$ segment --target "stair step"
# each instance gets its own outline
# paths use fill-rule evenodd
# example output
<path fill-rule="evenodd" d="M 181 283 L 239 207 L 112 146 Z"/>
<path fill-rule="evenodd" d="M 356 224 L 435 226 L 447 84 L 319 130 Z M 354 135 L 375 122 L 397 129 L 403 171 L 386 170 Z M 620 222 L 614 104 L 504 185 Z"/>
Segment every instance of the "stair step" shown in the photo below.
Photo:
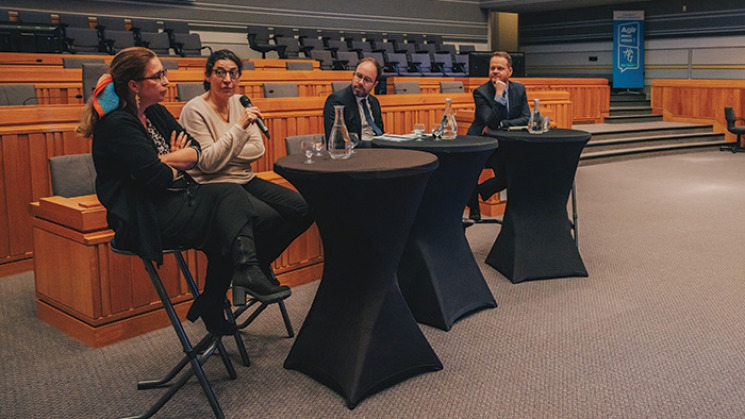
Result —
<path fill-rule="evenodd" d="M 716 142 L 719 144 L 725 140 L 724 134 L 720 133 L 706 132 L 701 133 L 688 133 L 668 135 L 643 136 L 619 138 L 597 139 L 594 137 L 589 141 L 584 150 L 588 152 L 592 152 L 616 150 L 627 149 L 627 148 L 652 147 L 664 145 L 682 145 L 693 142 L 703 143 L 704 142 Z"/>
<path fill-rule="evenodd" d="M 647 122 L 662 121 L 663 119 L 662 115 L 627 115 L 625 116 L 610 116 L 605 118 L 604 122 L 611 124 L 619 123 L 640 122 Z"/>
<path fill-rule="evenodd" d="M 676 145 L 661 145 L 649 147 L 642 147 L 628 148 L 621 150 L 616 150 L 582 153 L 580 160 L 580 166 L 606 163 L 637 158 L 655 157 L 657 156 L 695 152 L 710 150 L 719 150 L 719 146 L 731 144 L 724 141 L 708 141 L 704 142 L 687 143 Z"/>
<path fill-rule="evenodd" d="M 593 136 L 591 142 L 596 140 L 629 138 L 642 137 L 653 137 L 673 135 L 691 134 L 700 133 L 712 133 L 712 125 L 697 125 L 691 124 L 682 126 L 666 127 L 657 127 L 641 126 L 629 127 L 622 124 L 616 124 L 612 126 L 617 129 L 610 131 L 591 132 Z"/>
<path fill-rule="evenodd" d="M 620 109 L 637 108 L 651 108 L 651 101 L 632 101 L 634 102 L 628 101 L 618 102 L 610 101 L 610 109 L 614 109 L 618 108 Z"/>
<path fill-rule="evenodd" d="M 621 107 L 610 107 L 609 112 L 610 116 L 631 116 L 648 115 L 652 115 L 652 107 L 629 107 L 625 108 Z"/>
<path fill-rule="evenodd" d="M 613 92 L 610 96 L 610 102 L 629 102 L 642 101 L 646 101 L 647 99 L 646 95 L 640 94 L 641 95 L 618 94 L 613 94 Z"/>

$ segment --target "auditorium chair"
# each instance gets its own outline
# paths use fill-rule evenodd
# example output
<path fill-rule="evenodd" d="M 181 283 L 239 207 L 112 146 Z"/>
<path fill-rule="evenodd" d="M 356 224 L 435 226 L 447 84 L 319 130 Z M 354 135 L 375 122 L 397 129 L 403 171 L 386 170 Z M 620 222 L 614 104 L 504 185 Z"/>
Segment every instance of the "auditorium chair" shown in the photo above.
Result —
<path fill-rule="evenodd" d="M 84 15 L 62 14 L 58 14 L 58 20 L 61 25 L 65 28 L 82 28 L 91 29 L 90 20 L 88 16 Z"/>
<path fill-rule="evenodd" d="M 83 98 L 86 103 L 96 86 L 99 78 L 108 71 L 109 66 L 108 64 L 92 63 L 82 63 L 82 78 Z"/>
<path fill-rule="evenodd" d="M 332 88 L 332 92 L 334 92 L 345 89 L 346 88 L 352 83 L 348 81 L 335 81 L 331 83 Z"/>
<path fill-rule="evenodd" d="M 346 43 L 340 40 L 333 39 L 329 39 L 326 43 L 326 50 L 330 51 L 335 58 L 338 51 L 349 51 L 348 47 Z"/>
<path fill-rule="evenodd" d="M 270 43 L 270 36 L 269 31 L 266 27 L 250 26 L 247 29 L 247 38 L 250 48 L 262 54 L 262 58 L 266 58 L 266 52 L 276 51 L 280 56 L 284 55 L 284 50 L 285 46 L 278 45 Z"/>
<path fill-rule="evenodd" d="M 372 52 L 370 44 L 366 42 L 362 41 L 352 41 L 350 46 L 349 51 L 357 53 L 358 58 L 362 58 L 364 52 Z M 338 59 L 338 53 L 337 56 Z"/>
<path fill-rule="evenodd" d="M 243 67 L 243 71 L 251 71 L 255 70 L 255 62 L 248 59 L 243 59 L 242 61 Z"/>
<path fill-rule="evenodd" d="M 450 77 L 464 77 L 466 72 L 462 71 L 462 66 L 458 63 L 454 63 L 451 55 L 446 52 L 434 54 L 434 60 L 440 67 L 444 75 Z"/>
<path fill-rule="evenodd" d="M 280 98 L 295 97 L 299 97 L 298 88 L 297 83 L 263 83 L 264 95 L 265 98 Z"/>
<path fill-rule="evenodd" d="M 464 87 L 462 81 L 440 81 L 440 93 L 464 93 Z"/>
<path fill-rule="evenodd" d="M 272 31 L 273 33 L 273 38 L 276 44 L 277 39 L 282 37 L 289 38 L 294 38 L 295 36 L 295 32 L 294 28 L 286 27 L 274 27 Z"/>
<path fill-rule="evenodd" d="M 378 32 L 366 32 L 365 35 L 365 41 L 371 44 L 371 48 L 373 46 L 373 42 L 376 42 L 383 43 L 384 37 L 382 33 Z"/>
<path fill-rule="evenodd" d="M 380 52 L 385 54 L 394 53 L 396 53 L 394 49 L 393 44 L 379 41 L 372 41 L 372 43 L 371 48 L 373 52 Z"/>
<path fill-rule="evenodd" d="M 302 42 L 305 39 L 319 39 L 319 35 L 320 35 L 319 31 L 317 29 L 301 28 L 299 29 L 298 30 L 298 40 Z"/>
<path fill-rule="evenodd" d="M 437 64 L 433 65 L 430 58 L 430 55 L 426 53 L 419 53 L 415 54 L 412 54 L 410 60 L 410 64 L 413 64 L 417 70 L 421 73 L 422 76 L 429 77 L 440 77 L 444 75 L 441 70 L 441 66 Z"/>
<path fill-rule="evenodd" d="M 407 43 L 416 44 L 424 44 L 426 40 L 426 37 L 422 34 L 413 34 L 409 33 L 408 35 L 407 33 Z"/>
<path fill-rule="evenodd" d="M 313 63 L 309 61 L 286 61 L 286 69 L 294 71 L 313 71 Z"/>
<path fill-rule="evenodd" d="M 416 53 L 415 46 L 414 44 L 406 43 L 402 44 L 401 44 L 396 48 L 394 48 L 394 49 L 396 53 L 402 53 L 406 54 L 407 57 L 411 57 L 411 55 Z"/>
<path fill-rule="evenodd" d="M 471 52 L 475 52 L 475 48 L 473 45 L 469 45 L 463 44 L 459 46 L 459 54 L 466 54 L 466 55 Z"/>
<path fill-rule="evenodd" d="M 463 71 L 466 77 L 467 76 L 469 75 L 469 55 L 467 54 L 459 54 L 455 56 L 455 63 L 457 63 Z"/>
<path fill-rule="evenodd" d="M 434 35 L 430 34 L 426 36 L 426 41 L 428 44 L 441 45 L 443 44 L 443 40 L 441 35 Z"/>
<path fill-rule="evenodd" d="M 67 57 L 63 57 L 62 60 L 63 64 L 63 68 L 71 68 L 82 69 L 82 64 L 93 64 L 95 63 L 100 64 L 104 64 L 104 58 L 87 58 Z"/>
<path fill-rule="evenodd" d="M 330 51 L 326 50 L 319 50 L 315 49 L 310 51 L 311 57 L 314 60 L 319 61 L 319 65 L 321 70 L 331 70 L 335 69 L 335 64 L 334 59 Z"/>
<path fill-rule="evenodd" d="M 409 65 L 409 62 L 405 54 L 401 53 L 390 53 L 385 55 L 386 59 L 384 70 L 388 76 L 394 76 L 398 75 L 403 76 L 414 76 L 418 77 L 422 75 L 419 71 L 412 71 Z"/>
<path fill-rule="evenodd" d="M 328 41 L 330 40 L 341 41 L 343 37 L 343 33 L 340 31 L 326 30 L 321 32 L 321 38 L 326 46 L 328 46 Z"/>
<path fill-rule="evenodd" d="M 745 146 L 742 145 L 741 138 L 742 134 L 745 134 L 745 125 L 737 125 L 738 122 L 745 124 L 745 119 L 736 117 L 733 108 L 729 107 L 725 107 L 724 110 L 725 117 L 727 124 L 727 130 L 731 133 L 737 135 L 737 140 L 733 145 L 721 146 L 720 151 L 731 151 L 732 153 L 745 152 Z"/>
<path fill-rule="evenodd" d="M 95 194 L 95 186 L 96 172 L 91 153 L 84 154 L 64 155 L 52 157 L 49 160 L 50 177 L 52 194 L 58 196 L 69 198 L 74 197 Z"/>
<path fill-rule="evenodd" d="M 417 94 L 421 93 L 419 83 L 415 81 L 397 81 L 393 83 L 394 90 L 394 94 Z"/>
<path fill-rule="evenodd" d="M 182 51 L 183 43 L 177 40 L 177 34 L 189 34 L 190 32 L 188 22 L 178 21 L 164 21 L 163 30 L 168 36 L 170 47 L 176 55 L 182 55 Z"/>
<path fill-rule="evenodd" d="M 129 31 L 111 30 L 106 30 L 104 42 L 107 48 L 107 52 L 113 55 L 124 49 L 136 46 L 133 34 Z"/>
<path fill-rule="evenodd" d="M 359 62 L 359 58 L 356 52 L 348 51 L 337 52 L 337 57 L 336 62 L 343 64 L 343 69 L 348 70 L 354 70 Z"/>
<path fill-rule="evenodd" d="M 104 52 L 105 50 L 102 46 L 96 29 L 72 27 L 65 28 L 65 41 L 67 51 L 74 54 L 78 53 L 85 54 L 98 54 Z"/>
<path fill-rule="evenodd" d="M 143 45 L 143 34 L 147 33 L 154 34 L 159 33 L 160 26 L 158 22 L 154 20 L 142 19 L 131 19 L 131 26 L 130 30 L 132 31 L 135 41 L 138 46 L 142 46 L 147 47 L 147 45 Z"/>
<path fill-rule="evenodd" d="M 311 56 L 310 52 L 313 50 L 323 50 L 325 47 L 322 40 L 315 38 L 308 37 L 306 38 L 300 38 L 299 40 L 300 44 L 300 48 L 303 52 L 305 56 L 310 58 Z"/>
<path fill-rule="evenodd" d="M 435 45 L 433 44 L 429 44 L 417 43 L 419 44 L 414 44 L 414 46 L 416 53 L 424 53 L 432 55 L 438 52 Z"/>
<path fill-rule="evenodd" d="M 5 84 L 0 86 L 0 106 L 31 105 L 38 105 L 35 86 L 32 84 Z"/>
<path fill-rule="evenodd" d="M 325 140 L 325 134 L 308 134 L 304 135 L 291 136 L 285 137 L 286 155 L 300 155 L 304 153 L 301 146 L 302 141 L 307 139 L 311 139 L 315 142 L 320 142 Z"/>
<path fill-rule="evenodd" d="M 451 44 L 436 44 L 436 48 L 438 53 L 448 53 L 452 56 L 450 57 L 454 57 L 458 54 L 457 53 L 455 46 Z"/>
<path fill-rule="evenodd" d="M 147 47 L 160 56 L 165 56 L 169 55 L 170 44 L 168 36 L 165 32 L 159 33 L 141 32 L 141 46 Z"/>
<path fill-rule="evenodd" d="M 179 55 L 186 57 L 202 56 L 202 50 L 207 49 L 211 53 L 213 52 L 211 47 L 202 45 L 200 37 L 198 33 L 185 34 L 177 33 L 173 36 L 180 49 Z"/>
<path fill-rule="evenodd" d="M 205 92 L 203 82 L 195 82 L 191 83 L 185 82 L 179 82 L 177 85 L 177 100 L 180 102 L 187 102 L 195 97 L 199 96 Z"/>
<path fill-rule="evenodd" d="M 275 38 L 275 43 L 279 46 L 285 46 L 281 53 L 278 51 L 280 59 L 295 59 L 299 58 L 300 45 L 297 39 L 293 37 L 283 37 Z"/>
<path fill-rule="evenodd" d="M 391 33 L 387 33 L 386 38 L 387 42 L 393 44 L 394 50 L 396 53 L 401 52 L 406 52 L 400 50 L 403 45 L 405 45 L 405 37 L 403 34 Z"/>

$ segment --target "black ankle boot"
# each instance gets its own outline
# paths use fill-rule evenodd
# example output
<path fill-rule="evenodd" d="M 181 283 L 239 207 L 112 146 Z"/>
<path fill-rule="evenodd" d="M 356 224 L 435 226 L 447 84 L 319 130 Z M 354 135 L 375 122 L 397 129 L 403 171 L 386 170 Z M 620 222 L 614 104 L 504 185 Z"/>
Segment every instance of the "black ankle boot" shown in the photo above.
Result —
<path fill-rule="evenodd" d="M 272 283 L 262 271 L 259 267 L 255 254 L 253 242 L 250 238 L 242 236 L 237 236 L 233 244 L 232 253 L 234 268 L 234 272 L 232 280 L 234 286 L 239 286 L 244 287 L 249 294 L 263 302 L 270 302 L 285 298 L 291 294 L 289 287 Z"/>
<path fill-rule="evenodd" d="M 225 319 L 222 304 L 208 304 L 205 299 L 200 296 L 194 301 L 186 316 L 189 321 L 194 322 L 201 317 L 208 331 L 214 335 L 218 335 L 222 336 L 235 334 L 237 330 L 236 325 Z"/>

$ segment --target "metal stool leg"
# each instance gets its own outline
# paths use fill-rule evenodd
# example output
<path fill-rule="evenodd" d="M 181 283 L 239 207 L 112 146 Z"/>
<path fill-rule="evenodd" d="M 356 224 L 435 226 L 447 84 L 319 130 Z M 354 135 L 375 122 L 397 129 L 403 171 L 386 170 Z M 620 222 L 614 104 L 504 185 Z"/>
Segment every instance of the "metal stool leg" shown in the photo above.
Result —
<path fill-rule="evenodd" d="M 199 291 L 188 267 L 181 251 L 176 251 L 174 253 L 181 271 L 185 278 L 190 291 L 196 300 L 199 295 Z M 234 368 L 228 357 L 228 355 L 221 340 L 218 340 L 217 348 L 225 366 L 231 379 L 235 379 L 237 376 Z M 246 367 L 250 365 L 242 340 L 237 331 L 235 337 L 237 346 L 243 362 Z M 226 311 L 227 319 L 235 324 L 235 320 L 232 316 L 232 311 L 228 310 Z M 229 308 L 229 304 L 226 298 L 225 303 Z"/>
<path fill-rule="evenodd" d="M 576 198 L 576 189 L 575 184 L 573 181 L 571 192 L 572 214 L 572 228 L 574 231 L 574 237 L 576 246 L 578 247 L 578 218 Z"/>
<path fill-rule="evenodd" d="M 145 413 L 135 417 L 147 418 L 155 414 L 188 380 L 192 374 L 196 375 L 199 382 L 208 400 L 216 418 L 225 418 L 222 410 L 201 366 L 213 352 L 204 350 L 211 345 L 219 346 L 220 337 L 209 334 L 202 339 L 196 347 L 192 347 L 167 293 L 152 262 L 142 258 L 145 268 L 163 304 L 170 321 L 182 345 L 185 357 L 168 375 L 165 380 L 143 382 L 139 388 L 151 388 L 164 385 L 178 373 L 187 363 L 191 363 L 191 370 L 185 374 Z M 194 282 L 189 276 L 188 281 Z M 204 351 L 201 355 L 199 351 Z"/>

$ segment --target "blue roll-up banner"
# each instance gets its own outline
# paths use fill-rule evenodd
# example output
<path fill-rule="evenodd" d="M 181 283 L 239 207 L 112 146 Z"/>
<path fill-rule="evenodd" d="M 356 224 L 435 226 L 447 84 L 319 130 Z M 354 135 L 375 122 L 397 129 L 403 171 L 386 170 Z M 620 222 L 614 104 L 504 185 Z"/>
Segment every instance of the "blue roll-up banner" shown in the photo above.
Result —
<path fill-rule="evenodd" d="M 640 11 L 614 11 L 613 61 L 613 88 L 644 88 L 644 10 Z"/>

